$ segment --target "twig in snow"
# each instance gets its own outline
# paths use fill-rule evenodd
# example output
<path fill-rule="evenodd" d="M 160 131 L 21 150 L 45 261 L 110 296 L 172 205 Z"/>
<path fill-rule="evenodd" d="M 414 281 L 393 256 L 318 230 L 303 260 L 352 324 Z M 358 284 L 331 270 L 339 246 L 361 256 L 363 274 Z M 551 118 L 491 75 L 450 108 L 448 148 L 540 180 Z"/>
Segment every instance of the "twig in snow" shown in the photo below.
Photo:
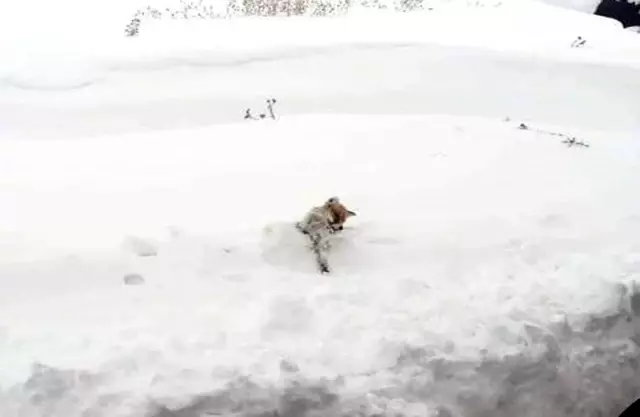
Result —
<path fill-rule="evenodd" d="M 276 120 L 276 115 L 274 110 L 274 106 L 276 103 L 276 99 L 272 98 L 266 99 L 267 113 L 258 113 L 258 117 L 254 117 L 251 113 L 251 108 L 246 108 L 244 118 L 245 120 L 250 119 L 254 120 L 261 119 L 265 119 L 268 113 L 272 120 Z"/>
<path fill-rule="evenodd" d="M 251 113 L 251 109 L 249 108 L 248 107 L 245 111 L 244 119 L 246 120 L 249 119 L 255 119 Z"/>
<path fill-rule="evenodd" d="M 524 123 L 520 123 L 517 129 L 524 130 L 530 130 L 535 132 L 544 134 L 552 136 L 556 136 L 560 137 L 564 139 L 561 143 L 567 144 L 568 147 L 576 146 L 589 147 L 590 145 L 582 141 L 578 141 L 575 137 L 564 134 L 564 133 L 548 131 L 539 129 L 532 129 Z"/>
<path fill-rule="evenodd" d="M 275 114 L 273 108 L 274 104 L 275 106 L 276 100 L 273 98 L 271 98 L 266 100 L 267 106 L 268 111 L 271 117 L 271 118 L 275 120 Z"/>
<path fill-rule="evenodd" d="M 589 144 L 586 143 L 581 141 L 577 141 L 575 137 L 569 137 L 561 142 L 567 144 L 568 147 L 576 146 L 589 147 Z"/>
<path fill-rule="evenodd" d="M 139 34 L 139 30 L 141 21 L 139 17 L 137 16 L 136 15 L 126 27 L 125 30 L 125 36 L 130 37 L 136 36 Z"/>
<path fill-rule="evenodd" d="M 580 36 L 579 36 L 571 43 L 571 47 L 574 48 L 579 48 L 585 45 L 587 41 Z"/>

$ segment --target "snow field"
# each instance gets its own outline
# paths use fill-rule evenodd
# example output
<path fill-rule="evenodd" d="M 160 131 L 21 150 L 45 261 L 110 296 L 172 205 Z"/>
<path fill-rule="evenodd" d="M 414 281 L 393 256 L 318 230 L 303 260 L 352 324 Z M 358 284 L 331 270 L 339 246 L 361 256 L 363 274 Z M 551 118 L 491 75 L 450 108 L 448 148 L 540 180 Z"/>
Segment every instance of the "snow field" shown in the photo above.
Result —
<path fill-rule="evenodd" d="M 620 285 L 629 286 L 638 273 L 638 199 L 629 191 L 638 187 L 638 146 L 631 137 L 572 130 L 591 148 L 567 148 L 558 137 L 517 129 L 517 122 L 439 116 L 331 117 L 299 116 L 179 132 L 49 142 L 5 141 L 0 146 L 11 149 L 13 165 L 2 163 L 3 178 L 21 192 L 10 196 L 16 204 L 15 232 L 31 245 L 31 257 L 71 250 L 75 256 L 2 267 L 3 338 L 2 357 L 12 357 L 2 374 L 4 388 L 25 381 L 33 361 L 62 369 L 80 369 L 100 375 L 99 390 L 83 396 L 86 405 L 69 404 L 66 395 L 53 404 L 58 413 L 73 417 L 86 408 L 112 415 L 132 416 L 151 399 L 175 408 L 197 394 L 223 387 L 237 376 L 247 375 L 264 386 L 283 384 L 281 362 L 296 364 L 305 379 L 345 377 L 342 395 L 359 395 L 410 381 L 405 369 L 389 371 L 410 346 L 429 349 L 436 358 L 465 362 L 527 353 L 528 326 L 547 332 L 566 320 L 573 329 L 583 328 L 592 314 L 611 314 L 619 309 Z M 291 236 L 278 241 L 264 230 L 299 217 L 308 207 L 335 193 L 357 213 L 329 258 L 335 274 L 319 276 Z M 129 234 L 148 240 L 158 249 L 156 257 L 137 257 L 119 243 Z M 5 397 L 7 407 L 16 402 L 31 416 L 43 411 L 18 395 Z M 146 279 L 143 286 L 123 286 L 122 276 L 135 271 Z M 97 400 L 110 394 L 120 398 L 117 410 Z M 56 222 L 40 217 L 44 206 Z M 31 156 L 36 143 L 42 156 Z M 430 402 L 404 407 L 428 407 Z"/>
<path fill-rule="evenodd" d="M 26 22 L 5 11 L 0 42 L 0 227 L 0 408 L 3 417 L 200 417 L 204 415 L 306 417 L 362 416 L 563 416 L 618 415 L 640 392 L 637 375 L 640 306 L 633 288 L 639 272 L 639 126 L 638 36 L 610 20 L 532 2 L 505 2 L 501 6 L 466 9 L 461 2 L 441 3 L 431 12 L 401 15 L 356 9 L 343 18 L 240 19 L 200 22 L 144 22 L 138 39 L 120 38 L 133 4 L 71 1 L 50 6 Z M 300 236 L 287 227 L 312 206 L 335 194 L 358 214 L 335 241 L 329 259 L 335 273 L 319 276 Z M 276 97 L 278 121 L 241 121 L 245 107 L 257 111 L 266 97 Z M 566 146 L 560 138 L 537 130 L 567 133 L 591 145 L 587 148 Z M 11 4 L 13 10 L 36 10 L 34 1 Z M 125 286 L 129 274 L 139 274 L 145 282 Z M 584 48 L 569 48 L 578 35 L 588 40 Z M 74 5 L 86 19 L 67 13 Z"/>

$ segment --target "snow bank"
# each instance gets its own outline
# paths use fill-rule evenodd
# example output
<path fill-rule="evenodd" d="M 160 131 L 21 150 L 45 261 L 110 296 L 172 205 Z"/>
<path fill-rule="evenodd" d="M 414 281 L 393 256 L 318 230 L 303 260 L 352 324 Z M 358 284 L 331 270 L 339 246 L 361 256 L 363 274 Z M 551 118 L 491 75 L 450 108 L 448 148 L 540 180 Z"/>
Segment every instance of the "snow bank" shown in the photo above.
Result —
<path fill-rule="evenodd" d="M 138 69 L 132 64 L 85 88 L 70 91 L 8 90 L 0 98 L 0 125 L 7 136 L 34 138 L 82 137 L 130 132 L 188 128 L 242 120 L 246 107 L 263 108 L 265 98 L 272 96 L 278 100 L 277 111 L 288 114 L 330 113 L 371 114 L 404 114 L 439 113 L 465 115 L 480 115 L 495 118 L 509 116 L 548 123 L 583 125 L 591 128 L 623 131 L 640 128 L 640 120 L 635 107 L 640 88 L 637 83 L 637 69 L 548 61 L 537 58 L 450 47 L 409 45 L 381 46 L 362 46 L 301 49 L 290 54 L 266 54 L 262 57 L 250 56 L 245 59 L 211 56 L 211 63 L 202 58 L 194 60 L 157 62 L 157 67 L 143 65 Z"/>
<path fill-rule="evenodd" d="M 69 23 L 69 9 L 51 7 L 12 37 L 0 36 L 0 199 L 0 407 L 3 417 L 134 417 L 193 417 L 207 414 L 298 417 L 306 415 L 427 416 L 616 415 L 640 394 L 637 375 L 640 303 L 634 283 L 638 280 L 639 184 L 638 36 L 612 21 L 532 2 L 470 12 L 454 5 L 428 13 L 401 15 L 362 13 L 340 19 L 243 19 L 200 23 L 160 22 L 146 24 L 138 38 L 123 39 L 119 5 L 101 15 L 108 3 L 78 2 L 76 6 L 95 18 Z M 335 194 L 358 213 L 329 257 L 336 274 L 319 277 L 296 236 L 281 229 L 312 206 Z M 280 119 L 239 123 L 245 108 L 261 106 L 266 95 L 277 97 Z M 576 136 L 591 147 L 570 146 L 537 128 Z M 11 3 L 27 15 L 35 2 Z M 588 41 L 583 48 L 570 48 L 577 35 Z M 284 231 L 275 241 L 273 229 Z"/>
<path fill-rule="evenodd" d="M 279 98 L 288 113 L 438 113 L 503 117 L 507 114 L 551 123 L 588 124 L 590 128 L 625 129 L 637 127 L 637 71 L 640 55 L 637 36 L 611 20 L 539 4 L 521 2 L 494 8 L 466 9 L 452 6 L 430 12 L 401 14 L 387 13 L 356 14 L 340 18 L 311 18 L 235 19 L 212 21 L 146 21 L 139 37 L 131 38 L 98 32 L 60 42 L 53 35 L 51 42 L 6 43 L 0 67 L 0 135 L 33 137 L 82 137 L 135 131 L 184 128 L 237 121 L 246 107 L 258 105 L 267 95 Z M 579 35 L 588 42 L 581 48 L 570 47 Z"/>
<path fill-rule="evenodd" d="M 575 57 L 566 48 L 579 34 L 588 39 L 591 58 L 613 59 L 617 62 L 637 61 L 639 53 L 636 40 L 619 30 L 619 24 L 615 21 L 533 2 L 520 0 L 488 8 L 469 7 L 457 2 L 441 2 L 432 10 L 410 13 L 397 13 L 386 11 L 355 10 L 346 16 L 337 18 L 286 17 L 264 18 L 243 18 L 208 20 L 151 20 L 143 22 L 139 38 L 125 39 L 122 33 L 130 15 L 123 15 L 123 8 L 134 10 L 136 4 L 87 2 L 58 5 L 34 4 L 34 8 L 51 7 L 54 18 L 48 18 L 49 26 L 39 21 L 33 29 L 22 29 L 13 27 L 31 22 L 32 17 L 21 19 L 4 28 L 7 36 L 0 47 L 3 58 L 0 71 L 10 82 L 25 88 L 67 88 L 84 85 L 112 69 L 143 62 L 149 67 L 173 61 L 196 64 L 211 61 L 211 54 L 232 53 L 245 59 L 248 52 L 264 54 L 275 49 L 360 43 L 421 43 L 428 42 L 523 51 Z M 61 78 L 59 86 L 52 82 L 53 78 Z M 94 68 L 93 75 L 86 68 Z"/>
<path fill-rule="evenodd" d="M 639 351 L 629 338 L 636 335 L 631 285 L 638 275 L 638 200 L 640 144 L 633 137 L 577 130 L 567 131 L 591 147 L 567 147 L 558 136 L 518 128 L 518 122 L 431 116 L 339 117 L 309 116 L 172 132 L 49 142 L 20 140 L 0 142 L 3 211 L 2 222 L 3 263 L 0 268 L 3 365 L 0 402 L 4 416 L 83 415 L 135 416 L 154 411 L 156 416 L 238 412 L 244 416 L 280 410 L 281 415 L 302 415 L 300 410 L 319 409 L 327 415 L 359 409 L 369 415 L 398 412 L 402 415 L 477 415 L 493 409 L 511 415 L 520 409 L 574 416 L 563 408 L 578 403 L 584 412 L 617 410 L 631 399 L 614 395 L 625 384 L 630 395 L 639 387 L 627 370 Z M 308 207 L 335 194 L 360 214 L 349 222 L 343 241 L 329 257 L 336 274 L 320 277 L 309 263 L 266 256 L 265 226 L 298 218 Z M 130 248 L 130 235 L 152 242 L 156 255 L 139 258 Z M 124 286 L 122 277 L 133 272 L 145 278 L 142 285 Z M 15 236 L 21 237 L 22 248 L 11 247 Z"/>

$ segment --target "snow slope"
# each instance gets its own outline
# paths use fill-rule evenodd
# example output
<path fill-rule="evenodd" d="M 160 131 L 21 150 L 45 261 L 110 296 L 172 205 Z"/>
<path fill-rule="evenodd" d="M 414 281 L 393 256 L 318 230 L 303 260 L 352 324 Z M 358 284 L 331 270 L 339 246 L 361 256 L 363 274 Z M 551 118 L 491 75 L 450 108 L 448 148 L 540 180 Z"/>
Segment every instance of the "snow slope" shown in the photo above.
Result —
<path fill-rule="evenodd" d="M 475 14 L 453 9 L 426 15 L 377 14 L 324 20 L 291 19 L 224 21 L 212 28 L 202 23 L 149 25 L 139 39 L 57 45 L 66 55 L 58 56 L 37 38 L 24 53 L 8 47 L 3 51 L 15 59 L 2 62 L 0 96 L 0 406 L 4 417 L 149 416 L 157 417 L 244 416 L 575 416 L 616 415 L 640 395 L 638 380 L 640 302 L 633 286 L 640 269 L 639 129 L 637 64 L 640 53 L 637 36 L 604 19 L 525 2 Z M 335 241 L 329 260 L 336 273 L 320 277 L 300 238 L 285 227 L 312 206 L 335 194 L 358 214 Z M 266 94 L 276 96 L 278 120 L 241 121 L 244 108 L 259 109 Z M 591 145 L 568 147 L 552 132 L 563 132 Z M 578 34 L 589 40 L 584 49 L 568 47 Z M 143 276 L 143 285 L 123 285 L 128 274 Z M 533 38 L 544 23 L 549 30 Z M 156 256 L 137 256 L 141 249 Z"/>
<path fill-rule="evenodd" d="M 263 410 L 277 407 L 277 394 L 295 375 L 279 368 L 297 368 L 304 385 L 314 381 L 336 396 L 334 408 L 346 410 L 355 403 L 370 410 L 397 408 L 408 415 L 435 415 L 437 407 L 445 407 L 456 415 L 479 415 L 495 406 L 495 398 L 506 395 L 505 416 L 526 405 L 525 397 L 510 395 L 502 379 L 532 364 L 555 375 L 554 387 L 563 395 L 553 414 L 575 401 L 592 413 L 594 409 L 616 410 L 629 399 L 612 397 L 621 384 L 632 384 L 621 370 L 630 364 L 603 367 L 603 382 L 588 375 L 603 359 L 588 352 L 600 348 L 605 358 L 636 357 L 638 348 L 628 341 L 636 322 L 623 321 L 606 337 L 598 337 L 590 317 L 618 315 L 621 286 L 629 286 L 639 272 L 637 199 L 639 146 L 635 138 L 596 132 L 572 131 L 590 148 L 568 148 L 557 137 L 518 128 L 515 122 L 428 116 L 301 116 L 203 129 L 83 140 L 3 141 L 3 169 L 3 197 L 15 202 L 14 234 L 33 244 L 38 236 L 53 247 L 71 249 L 76 255 L 37 262 L 6 264 L 2 268 L 3 359 L 3 415 L 79 415 L 87 409 L 94 415 L 136 416 L 152 400 L 173 408 L 186 404 L 194 395 L 230 389 L 226 384 L 248 376 L 265 400 L 253 406 Z M 325 277 L 315 274 L 311 257 L 292 240 L 279 241 L 271 235 L 325 196 L 337 194 L 358 213 L 329 259 L 336 273 Z M 137 258 L 125 244 L 120 252 L 117 245 L 127 234 L 156 239 L 157 257 Z M 535 372 L 512 385 L 542 401 L 541 378 Z M 143 286 L 123 286 L 123 275 L 138 272 L 147 280 Z M 232 405 L 211 400 L 204 409 L 221 413 Z M 497 374 L 471 371 L 481 363 L 501 369 Z M 84 378 L 67 376 L 54 369 L 68 369 L 90 373 Z M 30 370 L 33 362 L 43 363 L 55 370 Z M 498 378 L 488 388 L 479 383 L 483 378 Z M 526 415 L 542 415 L 547 409 L 538 407 Z M 464 395 L 470 395 L 477 403 L 467 404 Z"/>
<path fill-rule="evenodd" d="M 299 18 L 233 19 L 222 21 L 154 21 L 143 23 L 140 38 L 130 39 L 98 31 L 90 42 L 80 38 L 51 45 L 46 41 L 37 47 L 5 51 L 11 59 L 0 64 L 0 127 L 11 134 L 32 137 L 82 136 L 181 127 L 236 121 L 246 106 L 261 102 L 267 94 L 280 98 L 285 113 L 435 113 L 503 117 L 507 115 L 526 119 L 622 130 L 638 127 L 637 95 L 640 46 L 634 33 L 622 30 L 616 21 L 534 3 L 519 2 L 489 9 L 445 8 L 431 12 L 401 15 L 375 13 L 328 19 Z M 584 48 L 569 48 L 578 35 L 588 40 Z"/>

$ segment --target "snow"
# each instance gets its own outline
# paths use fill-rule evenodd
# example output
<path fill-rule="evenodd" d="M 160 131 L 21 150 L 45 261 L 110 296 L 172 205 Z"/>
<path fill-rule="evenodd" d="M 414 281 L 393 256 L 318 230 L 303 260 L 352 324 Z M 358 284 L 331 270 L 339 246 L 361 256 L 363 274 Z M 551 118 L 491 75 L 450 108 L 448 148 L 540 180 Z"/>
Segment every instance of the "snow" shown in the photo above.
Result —
<path fill-rule="evenodd" d="M 587 13 L 594 13 L 600 3 L 600 0 L 544 0 L 544 3 Z"/>
<path fill-rule="evenodd" d="M 379 13 L 324 19 L 305 18 L 235 19 L 216 21 L 144 21 L 139 38 L 130 39 L 98 30 L 91 42 L 65 42 L 15 50 L 7 48 L 9 59 L 0 66 L 0 127 L 14 135 L 31 137 L 88 136 L 148 130 L 205 126 L 213 122 L 233 122 L 242 107 L 261 103 L 265 96 L 281 96 L 283 113 L 357 112 L 362 113 L 437 113 L 486 116 L 500 118 L 506 115 L 554 123 L 583 124 L 596 128 L 631 127 L 636 124 L 637 71 L 640 46 L 634 33 L 623 31 L 615 21 L 576 12 L 525 2 L 515 5 L 467 11 L 452 7 L 430 12 L 389 16 Z M 603 87 L 601 65 L 612 66 L 609 73 L 616 85 Z M 588 41 L 583 48 L 568 48 L 579 35 Z M 611 104 L 605 97 L 613 87 L 620 100 Z M 480 95 L 486 101 L 479 110 L 475 103 Z M 282 64 L 286 63 L 288 76 L 282 77 Z M 553 83 L 541 90 L 539 84 Z M 534 104 L 544 100 L 545 107 Z"/>
<path fill-rule="evenodd" d="M 639 97 L 640 39 L 613 21 L 539 3 L 521 1 L 473 9 L 463 2 L 441 3 L 434 11 L 405 14 L 361 10 L 336 18 L 240 18 L 217 21 L 143 22 L 139 38 L 125 39 L 121 33 L 131 8 L 97 2 L 73 4 L 95 14 L 109 10 L 103 21 L 73 23 L 48 37 L 46 30 L 16 33 L 24 48 L 5 41 L 0 71 L 0 407 L 4 417 L 140 416 L 261 415 L 333 415 L 482 416 L 616 415 L 640 394 L 637 375 L 639 320 L 634 284 L 640 273 L 640 197 Z M 311 207 L 336 194 L 356 214 L 332 243 L 330 275 L 318 275 L 303 238 L 289 227 Z M 242 120 L 245 108 L 263 112 L 266 97 L 275 97 L 277 120 Z M 555 132 L 570 136 L 590 146 L 567 146 Z M 582 49 L 569 47 L 578 35 L 588 41 Z M 85 39 L 71 36 L 80 26 L 87 30 Z M 50 10 L 63 22 L 65 7 Z"/>

